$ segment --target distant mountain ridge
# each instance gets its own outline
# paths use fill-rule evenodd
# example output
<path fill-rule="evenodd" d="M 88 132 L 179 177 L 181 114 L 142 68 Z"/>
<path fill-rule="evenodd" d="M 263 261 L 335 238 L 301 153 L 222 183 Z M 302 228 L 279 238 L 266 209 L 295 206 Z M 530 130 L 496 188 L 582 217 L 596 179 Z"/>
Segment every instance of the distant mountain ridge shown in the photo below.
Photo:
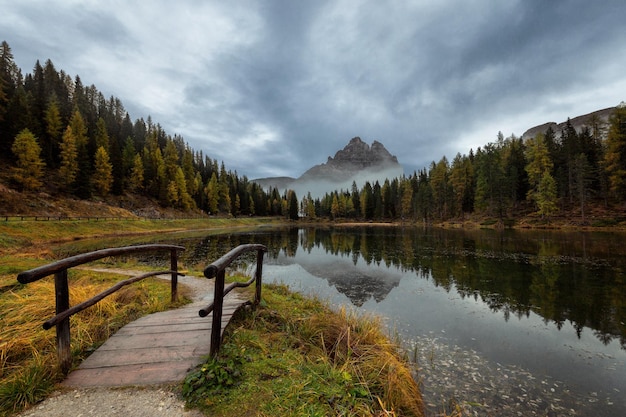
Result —
<path fill-rule="evenodd" d="M 311 192 L 313 196 L 340 189 L 349 189 L 353 181 L 361 188 L 367 181 L 374 182 L 378 179 L 381 183 L 387 178 L 391 179 L 403 175 L 404 171 L 396 156 L 390 154 L 383 144 L 375 140 L 371 146 L 362 141 L 360 137 L 353 137 L 344 148 L 336 152 L 334 157 L 329 156 L 327 162 L 311 167 L 298 178 L 280 177 L 261 178 L 252 180 L 266 189 L 277 187 L 279 190 L 294 189 L 299 197 L 304 193 Z"/>
<path fill-rule="evenodd" d="M 605 139 L 608 132 L 609 120 L 610 115 L 612 114 L 616 107 L 610 107 L 572 118 L 569 119 L 572 126 L 576 131 L 578 133 L 582 132 L 585 127 L 589 127 L 593 131 L 593 124 L 597 123 L 600 135 L 602 139 Z M 525 140 L 535 137 L 538 133 L 545 133 L 550 126 L 558 136 L 563 128 L 566 126 L 567 121 L 560 122 L 562 123 L 549 122 L 530 128 L 522 135 L 522 139 Z"/>

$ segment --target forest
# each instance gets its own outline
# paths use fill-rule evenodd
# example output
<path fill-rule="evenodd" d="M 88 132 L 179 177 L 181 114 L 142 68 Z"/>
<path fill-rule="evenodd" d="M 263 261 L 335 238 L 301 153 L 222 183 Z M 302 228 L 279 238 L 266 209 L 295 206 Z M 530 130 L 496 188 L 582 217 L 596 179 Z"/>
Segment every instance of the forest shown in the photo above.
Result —
<path fill-rule="evenodd" d="M 10 185 L 21 191 L 36 191 L 44 188 L 49 193 L 61 193 L 82 199 L 97 197 L 103 198 L 110 194 L 138 193 L 153 198 L 161 205 L 187 211 L 199 210 L 211 214 L 219 214 L 297 217 L 298 198 L 292 191 L 281 194 L 276 188 L 267 192 L 246 177 L 226 169 L 224 164 L 190 148 L 181 136 L 168 134 L 159 124 L 152 121 L 150 116 L 132 121 L 120 99 L 112 96 L 108 99 L 93 85 L 85 86 L 78 75 L 73 78 L 63 71 L 58 71 L 49 59 L 43 66 L 37 60 L 32 73 L 24 76 L 15 63 L 11 49 L 5 40 L 0 47 L 0 159 L 10 167 Z"/>
<path fill-rule="evenodd" d="M 494 218 L 500 221 L 533 213 L 544 220 L 563 213 L 574 214 L 585 223 L 591 208 L 602 207 L 604 211 L 620 213 L 626 201 L 626 104 L 619 105 L 611 116 L 608 131 L 603 133 L 603 124 L 594 119 L 578 133 L 568 121 L 561 131 L 549 130 L 528 140 L 498 133 L 496 140 L 465 154 L 458 153 L 451 162 L 445 157 L 410 175 L 365 185 L 359 189 L 355 182 L 350 190 L 334 190 L 317 199 L 308 195 L 299 200 L 294 191 L 265 190 L 245 176 L 226 169 L 225 164 L 192 149 L 181 136 L 169 134 L 149 116 L 132 121 L 119 98 L 107 98 L 94 85 L 84 86 L 78 74 L 73 78 L 47 60 L 43 66 L 37 61 L 31 74 L 24 75 L 15 63 L 9 45 L 3 41 L 0 47 L 0 158 L 6 167 L 10 186 L 21 191 L 41 190 L 85 199 L 135 193 L 155 199 L 161 206 L 213 214 L 319 219 L 401 220 L 436 222 L 476 215 Z"/>

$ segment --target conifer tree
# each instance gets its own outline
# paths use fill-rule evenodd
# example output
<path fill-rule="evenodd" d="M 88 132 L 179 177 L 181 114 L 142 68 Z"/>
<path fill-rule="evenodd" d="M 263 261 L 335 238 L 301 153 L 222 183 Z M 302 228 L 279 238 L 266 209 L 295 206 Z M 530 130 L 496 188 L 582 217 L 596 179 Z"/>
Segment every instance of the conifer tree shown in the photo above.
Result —
<path fill-rule="evenodd" d="M 207 196 L 207 206 L 209 214 L 215 214 L 218 212 L 219 196 L 218 187 L 219 189 L 217 177 L 215 172 L 213 172 L 209 181 L 205 189 L 205 193 Z"/>
<path fill-rule="evenodd" d="M 539 134 L 534 138 L 528 140 L 526 146 L 526 157 L 527 161 L 526 170 L 528 174 L 529 190 L 527 195 L 528 199 L 534 201 L 540 214 L 549 216 L 556 211 L 557 191 L 557 183 L 551 175 L 553 164 L 545 142 L 545 138 L 543 134 Z"/>
<path fill-rule="evenodd" d="M 113 181 L 112 170 L 112 166 L 110 162 L 108 153 L 102 145 L 96 150 L 95 159 L 94 174 L 92 179 L 93 185 L 98 194 L 104 197 L 109 193 Z"/>
<path fill-rule="evenodd" d="M 54 98 L 50 100 L 45 113 L 45 118 L 46 132 L 48 139 L 46 142 L 46 148 L 44 152 L 46 162 L 48 166 L 56 166 L 58 161 L 56 158 L 58 151 L 63 125 L 58 105 L 56 99 Z"/>
<path fill-rule="evenodd" d="M 63 135 L 60 147 L 60 157 L 61 161 L 60 163 L 59 174 L 62 184 L 66 191 L 69 191 L 74 183 L 79 169 L 77 160 L 78 152 L 76 144 L 76 139 L 72 131 L 72 127 L 68 125 Z"/>
<path fill-rule="evenodd" d="M 143 190 L 144 176 L 144 170 L 143 161 L 140 154 L 136 154 L 134 158 L 129 180 L 130 184 L 129 184 L 132 191 L 138 192 Z"/>
<path fill-rule="evenodd" d="M 16 137 L 12 146 L 12 151 L 16 158 L 15 162 L 16 166 L 12 170 L 12 178 L 25 190 L 31 191 L 39 188 L 42 184 L 43 171 L 45 166 L 44 162 L 41 157 L 41 149 L 34 134 L 29 129 L 23 129 Z"/>
<path fill-rule="evenodd" d="M 535 198 L 538 209 L 538 213 L 548 217 L 557 212 L 557 191 L 556 182 L 549 172 L 545 171 L 538 185 L 537 193 L 535 194 Z"/>
<path fill-rule="evenodd" d="M 401 218 L 406 219 L 410 217 L 412 213 L 413 201 L 413 189 L 410 181 L 406 179 L 402 181 L 401 190 Z"/>
<path fill-rule="evenodd" d="M 610 125 L 607 140 L 607 150 L 605 155 L 604 164 L 608 177 L 610 190 L 619 201 L 626 201 L 626 189 L 626 103 L 622 102 L 610 117 Z"/>
<path fill-rule="evenodd" d="M 88 151 L 88 145 L 87 128 L 81 113 L 77 110 L 75 110 L 70 119 L 70 126 L 76 143 L 78 166 L 78 172 L 75 183 L 75 191 L 76 195 L 82 198 L 88 198 L 91 194 L 91 186 L 90 181 L 92 169 L 92 159 Z"/>

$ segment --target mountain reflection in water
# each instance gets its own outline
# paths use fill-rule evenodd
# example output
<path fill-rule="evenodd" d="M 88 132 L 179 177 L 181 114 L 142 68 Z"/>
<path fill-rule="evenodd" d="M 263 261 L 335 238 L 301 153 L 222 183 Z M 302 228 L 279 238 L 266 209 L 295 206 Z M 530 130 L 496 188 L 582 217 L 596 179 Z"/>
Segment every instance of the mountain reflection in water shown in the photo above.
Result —
<path fill-rule="evenodd" d="M 380 303 L 404 276 L 395 272 L 413 272 L 420 278 L 432 281 L 435 286 L 456 291 L 461 298 L 469 297 L 483 302 L 493 311 L 501 311 L 507 321 L 511 316 L 528 317 L 532 311 L 560 328 L 568 321 L 579 335 L 585 327 L 592 329 L 597 338 L 606 345 L 615 339 L 626 348 L 626 283 L 624 272 L 626 266 L 622 236 L 617 234 L 564 233 L 527 231 L 519 232 L 424 230 L 413 228 L 318 229 L 288 230 L 278 235 L 250 235 L 250 239 L 274 248 L 268 257 L 270 261 L 282 254 L 284 264 L 296 262 L 312 275 L 325 279 L 358 308 L 371 298 Z M 311 255 L 314 249 L 322 250 L 327 256 L 296 256 L 299 250 Z M 387 267 L 374 270 L 368 267 L 373 265 Z"/>
<path fill-rule="evenodd" d="M 216 234 L 166 235 L 139 240 L 133 243 L 163 242 L 181 244 L 187 248 L 180 258 L 184 265 L 202 268 L 239 244 L 260 243 L 268 247 L 263 270 L 264 282 L 284 282 L 297 291 L 316 294 L 335 305 L 351 305 L 361 311 L 372 312 L 387 319 L 390 327 L 410 346 L 432 346 L 433 353 L 421 358 L 421 376 L 440 398 L 431 396 L 433 402 L 440 404 L 443 398 L 457 397 L 460 386 L 482 386 L 496 394 L 523 399 L 525 394 L 512 395 L 520 390 L 534 392 L 537 415 L 544 415 L 559 403 L 559 415 L 572 415 L 571 408 L 579 415 L 626 415 L 626 261 L 626 247 L 623 233 L 570 233 L 547 231 L 452 230 L 385 227 L 312 228 L 262 229 L 255 231 Z M 482 399 L 485 404 L 496 404 L 498 400 L 473 391 L 465 396 L 467 401 Z M 442 357 L 444 351 L 455 353 L 468 352 L 460 362 Z M 444 373 L 452 369 L 460 371 L 447 379 L 457 383 L 440 386 Z M 142 261 L 167 267 L 168 258 L 149 258 Z M 256 261 L 252 255 L 237 267 L 246 271 Z M 484 364 L 468 372 L 463 372 L 476 357 Z M 497 415 L 516 415 L 513 411 L 525 410 L 521 401 L 518 408 L 503 414 L 501 407 Z M 113 246 L 99 240 L 100 247 Z M 473 381 L 462 380 L 469 375 Z"/>

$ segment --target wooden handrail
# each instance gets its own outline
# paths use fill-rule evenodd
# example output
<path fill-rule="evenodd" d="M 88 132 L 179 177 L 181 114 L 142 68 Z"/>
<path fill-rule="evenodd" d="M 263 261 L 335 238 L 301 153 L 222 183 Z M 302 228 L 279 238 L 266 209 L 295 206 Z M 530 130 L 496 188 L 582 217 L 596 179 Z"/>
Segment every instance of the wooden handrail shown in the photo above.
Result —
<path fill-rule="evenodd" d="M 70 257 L 45 265 L 20 273 L 17 278 L 19 282 L 23 284 L 30 283 L 63 270 L 97 260 L 108 257 L 116 256 L 140 252 L 146 252 L 162 250 L 184 251 L 186 249 L 181 246 L 162 244 L 149 244 L 142 245 L 103 249 Z"/>
<path fill-rule="evenodd" d="M 177 252 L 186 249 L 181 246 L 162 244 L 150 244 L 148 245 L 131 246 L 105 249 L 77 255 L 26 271 L 18 274 L 17 280 L 23 284 L 31 283 L 50 275 L 54 275 L 55 285 L 55 308 L 56 316 L 42 324 L 45 330 L 56 325 L 57 353 L 61 369 L 64 374 L 68 373 L 71 367 L 70 334 L 70 316 L 89 307 L 128 284 L 156 275 L 167 273 L 171 274 L 171 301 L 177 301 L 177 283 L 179 274 L 177 265 L 178 261 Z M 145 274 L 122 281 L 112 287 L 84 302 L 70 308 L 69 301 L 69 294 L 68 269 L 80 265 L 107 257 L 123 255 L 141 252 L 160 251 L 170 251 L 170 270 Z"/>
<path fill-rule="evenodd" d="M 58 324 L 63 320 L 93 305 L 127 285 L 137 282 L 146 278 L 159 275 L 176 273 L 179 276 L 184 276 L 184 274 L 169 270 L 170 271 L 160 271 L 147 273 L 121 281 L 108 289 L 81 303 L 80 303 L 57 315 L 43 323 L 43 328 L 47 330 Z"/>
<path fill-rule="evenodd" d="M 211 332 L 210 356 L 214 357 L 218 354 L 221 343 L 221 324 L 224 296 L 237 287 L 246 287 L 256 282 L 254 305 L 258 304 L 261 299 L 262 275 L 263 254 L 267 251 L 267 247 L 260 244 L 244 244 L 233 249 L 223 256 L 205 268 L 204 274 L 207 279 L 216 278 L 213 302 L 203 309 L 199 311 L 199 316 L 204 317 L 213 312 Z M 255 273 L 251 279 L 244 283 L 235 282 L 225 288 L 225 271 L 228 266 L 241 255 L 252 250 L 257 252 L 256 264 L 257 264 Z"/>

